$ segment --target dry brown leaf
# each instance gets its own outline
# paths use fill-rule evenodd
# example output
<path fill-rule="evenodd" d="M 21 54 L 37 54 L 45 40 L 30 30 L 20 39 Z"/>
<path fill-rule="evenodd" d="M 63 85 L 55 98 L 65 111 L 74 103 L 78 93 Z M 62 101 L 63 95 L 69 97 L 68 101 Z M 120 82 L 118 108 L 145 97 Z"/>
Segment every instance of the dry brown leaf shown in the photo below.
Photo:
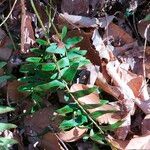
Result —
<path fill-rule="evenodd" d="M 142 130 L 142 135 L 150 134 L 150 114 L 149 114 L 147 115 L 146 115 L 142 122 L 142 127 L 141 132 Z"/>
<path fill-rule="evenodd" d="M 69 31 L 67 35 L 68 35 L 68 37 L 80 36 L 84 38 L 83 39 L 79 44 L 76 45 L 79 46 L 81 50 L 87 50 L 87 52 L 86 57 L 95 65 L 101 66 L 100 65 L 100 59 L 97 52 L 94 52 L 96 51 L 92 48 L 91 43 L 91 38 L 93 33 L 92 32 L 93 30 L 88 32 L 84 32 L 83 30 L 78 31 L 80 30 L 71 30 L 73 31 Z"/>
<path fill-rule="evenodd" d="M 87 15 L 89 11 L 89 0 L 74 0 L 76 1 L 68 0 L 62 0 L 61 7 L 62 12 L 65 13 L 65 12 L 69 14 L 78 15 Z"/>
<path fill-rule="evenodd" d="M 59 138 L 65 142 L 73 142 L 78 140 L 86 133 L 88 129 L 86 128 L 85 128 L 81 127 L 83 128 L 75 127 L 74 128 L 68 131 L 63 131 L 57 134 L 59 135 L 57 136 L 61 137 Z"/>
<path fill-rule="evenodd" d="M 149 114 L 150 112 L 150 100 L 144 100 L 134 99 L 134 101 L 139 108 L 146 114 Z"/>
<path fill-rule="evenodd" d="M 58 126 L 60 122 L 60 121 L 57 117 L 57 121 L 56 119 L 52 120 L 54 111 L 55 108 L 51 106 L 52 107 L 48 107 L 40 110 L 33 114 L 34 115 L 26 116 L 25 120 L 24 118 L 24 123 L 27 128 L 28 131 L 31 132 L 33 131 L 37 133 L 41 133 L 44 129 L 50 125 L 51 126 L 55 129 L 53 130 L 58 130 Z"/>
<path fill-rule="evenodd" d="M 49 133 L 51 132 L 47 133 L 42 137 L 41 143 L 41 147 L 42 149 L 51 150 L 61 150 L 61 148 L 58 140 L 55 134 L 53 133 Z"/>
<path fill-rule="evenodd" d="M 117 147 L 117 150 L 124 150 L 127 145 L 129 142 L 128 140 L 122 140 L 114 139 L 112 136 L 108 135 L 106 139 L 107 139 L 107 140 L 111 145 L 112 149 L 116 149 Z"/>
<path fill-rule="evenodd" d="M 133 43 L 134 41 L 134 39 L 125 31 L 120 27 L 117 25 L 113 23 L 110 23 L 107 30 L 108 34 L 106 34 L 105 33 L 104 38 L 107 38 L 109 36 L 113 38 L 114 38 L 114 43 L 119 43 L 115 45 L 122 46 L 125 44 Z"/>
<path fill-rule="evenodd" d="M 7 89 L 7 95 L 10 100 L 14 102 L 22 101 L 23 97 L 24 99 L 26 95 L 27 97 L 27 94 L 19 92 L 18 89 L 20 85 L 21 87 L 22 83 L 16 80 L 11 81 L 13 82 L 8 82 Z"/>
<path fill-rule="evenodd" d="M 150 135 L 144 135 L 146 136 L 136 137 L 131 139 L 125 149 L 126 150 L 132 149 L 145 150 L 149 150 L 150 148 Z"/>
<path fill-rule="evenodd" d="M 12 43 L 11 42 L 11 41 L 2 29 L 0 27 L 0 59 L 3 60 L 7 61 L 10 57 L 12 53 L 12 49 L 8 48 Z"/>
<path fill-rule="evenodd" d="M 74 15 L 70 15 L 66 13 L 63 14 L 61 14 L 58 16 L 58 20 L 59 24 L 62 24 L 67 22 L 68 23 L 72 24 L 72 26 L 77 27 L 75 26 L 80 27 L 87 27 L 85 28 L 94 27 L 92 28 L 97 27 L 105 28 L 114 18 L 113 14 L 112 16 L 108 16 L 106 20 L 106 17 L 102 18 L 92 18 L 81 16 Z"/>
<path fill-rule="evenodd" d="M 35 43 L 35 39 L 34 32 L 32 25 L 32 14 L 26 11 L 26 7 L 25 2 L 26 4 L 25 0 L 21 0 L 22 15 L 21 24 L 21 52 L 24 53 L 28 53 L 31 46 Z"/>
<path fill-rule="evenodd" d="M 150 41 L 150 21 L 141 20 L 137 25 L 138 29 L 138 31 L 142 37 L 148 39 L 146 40 Z M 145 36 L 145 34 L 146 34 L 146 35 Z"/>

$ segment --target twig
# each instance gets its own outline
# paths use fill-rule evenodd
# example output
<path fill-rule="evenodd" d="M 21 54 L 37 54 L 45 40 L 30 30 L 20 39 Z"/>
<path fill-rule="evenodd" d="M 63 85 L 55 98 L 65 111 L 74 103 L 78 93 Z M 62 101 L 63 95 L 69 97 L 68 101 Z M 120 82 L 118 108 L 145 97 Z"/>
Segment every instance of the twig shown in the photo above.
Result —
<path fill-rule="evenodd" d="M 8 28 L 8 26 L 6 22 L 5 21 L 4 25 L 8 34 L 14 48 L 14 50 L 17 50 L 15 43 L 11 34 Z M 2 16 L 1 18 L 0 16 L 1 20 L 3 20 Z"/>
<path fill-rule="evenodd" d="M 0 27 L 7 21 L 11 14 L 17 2 L 17 0 L 15 0 L 15 1 L 8 15 L 7 16 L 0 25 Z"/>

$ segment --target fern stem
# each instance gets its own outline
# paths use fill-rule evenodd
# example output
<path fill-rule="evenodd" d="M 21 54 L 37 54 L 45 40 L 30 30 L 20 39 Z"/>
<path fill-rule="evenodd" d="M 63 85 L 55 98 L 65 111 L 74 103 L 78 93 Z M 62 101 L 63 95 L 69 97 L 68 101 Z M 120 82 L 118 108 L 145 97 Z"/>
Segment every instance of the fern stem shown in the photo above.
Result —
<path fill-rule="evenodd" d="M 69 87 L 68 86 L 66 81 L 63 82 L 65 83 L 67 92 L 68 92 L 74 101 L 82 111 L 86 114 L 89 119 L 99 130 L 101 134 L 105 134 L 104 133 L 98 124 L 88 113 L 82 106 L 79 102 L 70 91 Z M 46 35 L 47 31 L 46 33 L 46 28 L 45 28 L 39 15 L 35 7 L 33 0 L 30 0 L 32 6 L 35 13 L 36 14 L 39 21 Z M 53 54 L 53 60 L 56 65 L 58 71 L 61 76 L 61 74 L 60 69 L 58 64 L 57 57 L 56 58 L 55 54 Z M 57 29 L 53 23 L 52 19 L 50 19 L 50 20 L 55 31 L 58 37 L 60 38 L 60 35 L 58 31 L 57 30 Z M 51 43 L 48 41 L 50 40 L 46 38 L 48 43 Z"/>

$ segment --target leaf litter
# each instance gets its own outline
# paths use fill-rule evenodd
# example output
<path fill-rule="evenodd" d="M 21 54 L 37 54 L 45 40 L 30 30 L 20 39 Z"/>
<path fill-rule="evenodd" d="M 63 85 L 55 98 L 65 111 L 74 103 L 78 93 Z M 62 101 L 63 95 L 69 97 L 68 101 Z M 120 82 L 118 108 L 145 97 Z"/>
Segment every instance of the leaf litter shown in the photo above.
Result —
<path fill-rule="evenodd" d="M 135 22 L 130 22 L 126 17 L 126 16 L 120 19 L 118 16 L 118 21 L 124 20 L 133 26 L 127 27 L 130 32 L 127 32 L 119 23 L 121 22 L 116 23 L 117 15 L 110 13 L 113 9 L 106 7 L 110 5 L 102 1 L 93 0 L 75 1 L 65 0 L 58 4 L 61 9 L 53 16 L 57 18 L 55 21 L 61 28 L 64 24 L 68 26 L 68 37 L 82 36 L 83 40 L 78 45 L 81 50 L 87 50 L 86 57 L 91 60 L 92 63 L 81 68 L 89 72 L 85 80 L 83 80 L 84 74 L 70 88 L 70 92 L 73 93 L 83 90 L 87 90 L 97 85 L 102 90 L 113 97 L 113 100 L 105 104 L 100 105 L 103 96 L 99 92 L 95 91 L 77 99 L 80 104 L 87 107 L 98 106 L 95 108 L 88 108 L 87 111 L 98 122 L 99 126 L 108 125 L 112 125 L 120 121 L 124 121 L 113 133 L 108 134 L 106 138 L 112 148 L 123 149 L 150 149 L 150 137 L 149 116 L 150 110 L 149 87 L 149 82 L 146 80 L 149 79 L 149 30 L 150 28 L 149 17 L 139 19 L 135 28 Z M 59 119 L 56 122 L 51 120 L 55 115 L 55 110 L 53 107 L 58 107 L 63 102 L 60 100 L 56 106 L 53 106 L 44 100 L 46 108 L 43 108 L 34 114 L 29 116 L 25 116 L 24 121 L 19 123 L 20 124 L 26 126 L 20 130 L 21 133 L 19 138 L 25 135 L 30 143 L 28 147 L 32 149 L 37 144 L 40 148 L 53 149 L 63 149 L 64 142 L 77 142 L 83 138 L 88 132 L 88 128 L 82 127 L 75 127 L 67 131 L 58 131 Z M 20 23 L 21 35 L 20 37 L 21 49 L 19 53 L 24 53 L 22 57 L 30 56 L 34 55 L 28 50 L 35 45 L 35 37 L 42 37 L 43 35 L 41 29 L 36 22 L 35 14 L 30 12 L 31 6 L 26 5 L 26 1 L 22 0 L 22 6 L 21 4 L 22 13 L 20 13 L 22 19 L 16 18 Z M 2 90 L 2 94 L 7 100 L 7 104 L 10 104 L 10 100 L 18 104 L 21 109 L 20 112 L 27 112 L 31 104 L 24 103 L 25 107 L 21 103 L 23 97 L 28 97 L 28 96 L 18 92 L 17 89 L 20 84 L 14 78 L 12 82 L 5 80 L 5 84 L 1 85 Z M 0 28 L 0 61 L 8 61 L 13 54 L 14 48 L 8 48 L 13 42 L 11 37 L 8 32 L 12 28 L 6 29 L 8 37 L 5 32 L 4 29 Z M 130 7 L 126 13 L 130 15 L 138 10 L 138 5 L 135 0 L 133 4 L 129 3 Z M 39 1 L 35 3 L 41 14 L 46 14 L 43 10 L 43 8 L 48 9 L 42 4 L 48 1 Z M 103 14 L 99 9 L 103 7 L 107 8 L 108 14 Z M 145 46 L 141 45 L 141 40 L 139 43 L 139 38 L 148 42 Z M 138 131 L 132 131 L 132 125 L 139 126 Z M 46 28 L 48 18 L 44 18 L 44 23 Z M 44 99 L 49 99 L 52 93 L 47 93 L 48 97 Z M 58 41 L 58 46 L 62 46 L 62 41 Z M 5 106 L 10 112 L 15 110 Z M 0 7 L 3 7 L 5 1 L 1 2 Z M 43 132 L 41 140 L 37 135 L 41 134 Z M 5 112 L 1 106 L 2 113 L 7 113 L 7 109 Z M 136 123 L 132 123 L 134 117 L 137 121 Z M 62 99 L 64 92 L 61 96 L 57 95 L 61 100 Z M 43 131 L 48 127 L 48 130 L 44 134 Z M 14 21 L 11 17 L 8 21 Z M 5 73 L 2 69 L 2 77 Z M 14 134 L 15 130 L 8 134 Z M 23 141 L 19 139 L 21 146 Z M 138 35 L 134 34 L 137 29 Z M 139 121 L 137 113 L 140 115 Z M 3 136 L 7 137 L 6 132 Z M 114 4 L 110 4 L 114 8 Z M 49 22 L 49 27 L 52 25 Z"/>

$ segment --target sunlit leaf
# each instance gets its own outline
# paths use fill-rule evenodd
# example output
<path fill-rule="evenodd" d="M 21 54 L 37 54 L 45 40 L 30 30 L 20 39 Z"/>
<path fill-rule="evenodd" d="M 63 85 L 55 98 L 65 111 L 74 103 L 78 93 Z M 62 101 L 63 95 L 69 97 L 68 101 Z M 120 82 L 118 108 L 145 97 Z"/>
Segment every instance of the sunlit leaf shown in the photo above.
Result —
<path fill-rule="evenodd" d="M 104 140 L 105 142 L 105 140 L 104 136 L 102 134 L 94 133 L 94 135 L 90 136 L 91 139 L 96 142 L 100 144 L 105 144 Z"/>
<path fill-rule="evenodd" d="M 66 49 L 65 47 L 63 48 L 58 47 L 56 43 L 52 43 L 46 50 L 48 53 L 59 54 L 65 55 Z"/>
<path fill-rule="evenodd" d="M 7 137 L 0 137 L 0 146 L 4 146 L 9 147 L 11 145 L 19 143 L 15 140 Z"/>
<path fill-rule="evenodd" d="M 58 61 L 58 64 L 61 69 L 62 68 L 66 67 L 70 65 L 69 61 L 70 60 L 66 57 L 63 58 Z"/>
<path fill-rule="evenodd" d="M 105 131 L 114 131 L 121 126 L 124 121 L 119 121 L 113 124 L 110 124 L 106 126 L 101 126 L 101 129 Z"/>
<path fill-rule="evenodd" d="M 0 123 L 0 132 L 4 132 L 2 131 L 7 130 L 14 128 L 18 127 L 17 126 L 13 124 L 7 123 Z"/>
<path fill-rule="evenodd" d="M 14 108 L 6 106 L 0 106 L 0 114 L 1 114 L 13 111 L 16 110 Z"/>
<path fill-rule="evenodd" d="M 96 119 L 100 116 L 107 113 L 113 113 L 117 111 L 115 110 L 105 110 L 107 111 L 103 110 L 99 110 L 94 112 L 93 112 L 90 114 L 92 118 Z"/>
<path fill-rule="evenodd" d="M 47 41 L 46 41 L 42 39 L 36 39 L 36 42 L 40 45 L 47 45 Z"/>
<path fill-rule="evenodd" d="M 67 39 L 65 44 L 67 49 L 71 48 L 71 47 L 80 42 L 83 38 L 81 37 L 72 37 L 74 38 L 69 38 Z"/>
<path fill-rule="evenodd" d="M 77 110 L 78 109 L 77 104 L 69 104 L 55 111 L 61 115 L 67 114 L 72 112 L 76 109 Z"/>
<path fill-rule="evenodd" d="M 53 80 L 53 81 L 43 84 L 39 85 L 34 88 L 34 90 L 39 91 L 45 91 L 55 88 L 64 88 L 65 86 L 65 84 L 57 80 Z"/>
<path fill-rule="evenodd" d="M 91 87 L 93 88 L 89 88 L 84 90 L 80 90 L 72 93 L 76 98 L 79 98 L 90 94 L 97 91 L 97 87 Z"/>
<path fill-rule="evenodd" d="M 67 69 L 63 75 L 62 79 L 63 78 L 66 82 L 71 82 L 74 78 L 77 72 L 77 71 L 79 64 L 80 63 L 75 63 Z"/>
<path fill-rule="evenodd" d="M 79 116 L 74 119 L 66 120 L 65 120 L 60 124 L 60 128 L 64 130 L 70 129 L 70 128 L 82 125 L 82 124 L 87 122 L 88 121 L 86 116 L 82 115 Z"/>
<path fill-rule="evenodd" d="M 43 59 L 40 57 L 30 57 L 26 59 L 27 62 L 38 63 Z"/>
<path fill-rule="evenodd" d="M 51 71 L 55 69 L 56 68 L 56 64 L 52 63 L 43 63 L 42 66 L 42 71 Z"/>

